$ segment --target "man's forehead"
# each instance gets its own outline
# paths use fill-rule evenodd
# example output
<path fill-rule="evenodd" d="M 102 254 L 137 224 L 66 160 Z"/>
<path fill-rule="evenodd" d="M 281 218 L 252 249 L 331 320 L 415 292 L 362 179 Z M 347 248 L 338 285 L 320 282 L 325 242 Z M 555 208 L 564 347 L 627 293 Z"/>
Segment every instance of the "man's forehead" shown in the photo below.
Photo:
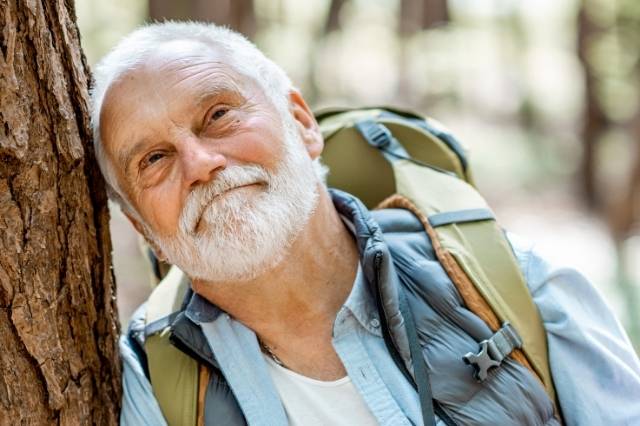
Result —
<path fill-rule="evenodd" d="M 188 40 L 175 40 L 160 44 L 154 52 L 143 59 L 129 70 L 123 73 L 118 80 L 111 87 L 117 86 L 121 82 L 136 80 L 136 83 L 149 82 L 156 84 L 160 83 L 168 88 L 184 84 L 195 85 L 196 89 L 200 85 L 210 86 L 217 83 L 224 88 L 234 84 L 236 90 L 246 78 L 233 69 L 227 54 L 220 49 L 198 41 Z M 147 85 L 139 84 L 140 88 Z M 137 85 L 133 85 L 134 90 Z"/>
<path fill-rule="evenodd" d="M 220 67 L 227 67 L 231 68 L 228 55 L 219 47 L 196 40 L 173 40 L 160 43 L 154 51 L 140 62 L 138 68 L 150 70 L 167 71 L 179 71 L 185 67 L 197 63 L 203 63 L 214 64 Z"/>

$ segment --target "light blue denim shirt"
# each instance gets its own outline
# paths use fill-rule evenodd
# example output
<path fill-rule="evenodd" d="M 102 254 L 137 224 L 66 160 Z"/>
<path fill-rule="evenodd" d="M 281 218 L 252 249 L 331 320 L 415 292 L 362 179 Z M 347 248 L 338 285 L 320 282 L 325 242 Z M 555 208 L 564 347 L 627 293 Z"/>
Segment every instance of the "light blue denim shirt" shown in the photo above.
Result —
<path fill-rule="evenodd" d="M 573 269 L 554 268 L 517 237 L 508 235 L 534 300 L 540 312 L 547 334 L 550 366 L 566 425 L 640 425 L 640 363 L 624 331 L 609 308 L 588 281 Z M 418 395 L 396 366 L 384 344 L 373 297 L 359 272 L 350 294 L 334 321 L 333 345 L 354 385 L 381 425 L 422 425 Z M 190 318 L 200 325 L 225 376 L 246 418 L 251 425 L 287 425 L 286 414 L 268 372 L 254 332 L 225 313 L 189 312 Z M 129 337 L 123 336 L 120 343 L 124 366 L 123 379 L 124 390 L 121 425 L 166 425 Z"/>

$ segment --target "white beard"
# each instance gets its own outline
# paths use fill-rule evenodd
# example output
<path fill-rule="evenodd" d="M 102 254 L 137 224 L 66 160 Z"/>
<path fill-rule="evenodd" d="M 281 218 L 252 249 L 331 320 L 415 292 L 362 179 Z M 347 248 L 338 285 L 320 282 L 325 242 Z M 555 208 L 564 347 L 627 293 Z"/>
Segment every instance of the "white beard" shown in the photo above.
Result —
<path fill-rule="evenodd" d="M 281 262 L 297 236 L 308 221 L 318 202 L 318 185 L 321 181 L 323 171 L 318 159 L 312 164 L 293 123 L 284 123 L 284 157 L 273 173 L 257 165 L 235 166 L 221 170 L 211 182 L 196 188 L 189 194 L 180 217 L 178 229 L 174 236 L 168 237 L 155 235 L 147 226 L 147 233 L 162 251 L 169 262 L 176 265 L 192 278 L 198 278 L 209 282 L 224 281 L 244 281 L 252 279 Z M 262 184 L 248 189 L 234 190 L 225 194 L 229 189 L 253 183 Z"/>

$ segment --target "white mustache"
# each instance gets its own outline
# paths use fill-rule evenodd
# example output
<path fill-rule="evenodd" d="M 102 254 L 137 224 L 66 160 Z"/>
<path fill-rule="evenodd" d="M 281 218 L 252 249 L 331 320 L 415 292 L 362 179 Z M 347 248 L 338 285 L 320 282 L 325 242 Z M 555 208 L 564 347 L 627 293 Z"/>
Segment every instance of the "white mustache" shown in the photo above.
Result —
<path fill-rule="evenodd" d="M 187 196 L 180 219 L 180 225 L 186 233 L 194 233 L 203 213 L 215 198 L 230 190 L 239 187 L 257 183 L 269 183 L 270 179 L 270 175 L 263 167 L 255 165 L 245 165 L 226 168 L 219 172 L 213 180 L 205 185 L 201 185 L 193 189 L 191 193 Z"/>

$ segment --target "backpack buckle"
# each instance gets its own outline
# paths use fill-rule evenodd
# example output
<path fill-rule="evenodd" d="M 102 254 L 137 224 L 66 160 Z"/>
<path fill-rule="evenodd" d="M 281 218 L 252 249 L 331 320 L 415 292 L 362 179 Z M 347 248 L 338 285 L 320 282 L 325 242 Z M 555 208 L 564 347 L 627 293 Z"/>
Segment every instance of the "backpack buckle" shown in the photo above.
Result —
<path fill-rule="evenodd" d="M 488 371 L 493 368 L 499 366 L 502 362 L 514 349 L 522 347 L 522 341 L 516 330 L 512 327 L 510 323 L 505 322 L 502 328 L 497 331 L 491 338 L 484 340 L 479 343 L 480 349 L 478 353 L 470 352 L 463 356 L 463 360 L 465 364 L 474 366 L 474 378 L 479 382 L 484 381 L 488 376 Z"/>
<path fill-rule="evenodd" d="M 492 359 L 489 353 L 489 348 L 490 340 L 485 340 L 480 343 L 480 350 L 476 355 L 472 352 L 467 353 L 463 358 L 464 362 L 468 365 L 472 365 L 475 369 L 474 374 L 475 379 L 480 382 L 484 381 L 488 376 L 488 370 L 491 368 L 500 366 L 501 361 Z"/>
<path fill-rule="evenodd" d="M 372 120 L 364 120 L 356 123 L 356 127 L 370 144 L 372 146 L 379 149 L 385 149 L 392 143 L 392 134 L 385 126 Z"/>

